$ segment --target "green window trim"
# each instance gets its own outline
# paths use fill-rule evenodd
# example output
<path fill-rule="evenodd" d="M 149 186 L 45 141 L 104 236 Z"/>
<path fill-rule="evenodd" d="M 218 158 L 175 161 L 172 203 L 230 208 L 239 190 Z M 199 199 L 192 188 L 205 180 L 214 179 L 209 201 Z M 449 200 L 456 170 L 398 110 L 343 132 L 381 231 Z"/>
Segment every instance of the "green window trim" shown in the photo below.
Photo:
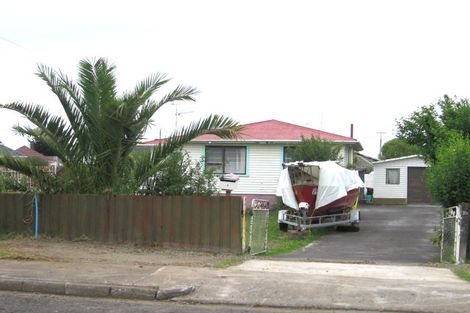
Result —
<path fill-rule="evenodd" d="M 206 145 L 203 152 L 204 158 L 204 169 L 210 168 L 214 168 L 214 174 L 221 175 L 231 173 L 241 176 L 248 176 L 249 162 L 249 147 L 245 146 L 219 145 Z M 240 166 L 245 169 L 242 171 L 231 171 L 227 169 L 230 166 L 227 154 L 228 150 L 233 150 L 238 148 L 244 150 L 243 156 L 239 161 L 244 164 Z M 208 150 L 212 149 L 213 149 L 215 153 L 219 149 L 220 159 L 212 162 L 214 163 L 208 163 Z M 221 167 L 221 170 L 217 170 L 216 167 Z M 216 159 L 217 155 L 212 158 Z"/>

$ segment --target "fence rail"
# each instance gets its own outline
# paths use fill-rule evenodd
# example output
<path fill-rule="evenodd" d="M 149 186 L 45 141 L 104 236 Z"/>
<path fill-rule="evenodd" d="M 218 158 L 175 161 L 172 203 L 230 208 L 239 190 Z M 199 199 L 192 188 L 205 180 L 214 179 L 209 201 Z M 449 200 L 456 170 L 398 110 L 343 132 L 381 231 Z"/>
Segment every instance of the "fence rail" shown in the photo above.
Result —
<path fill-rule="evenodd" d="M 237 253 L 243 253 L 244 244 L 242 237 L 242 219 L 244 212 L 243 197 L 177 196 L 160 197 L 156 196 L 92 195 L 41 195 L 39 199 L 39 234 L 71 240 L 84 236 L 93 240 L 108 242 L 131 242 L 140 244 Z M 32 196 L 24 194 L 0 194 L 0 232 L 23 232 L 32 233 L 34 229 L 34 217 Z"/>

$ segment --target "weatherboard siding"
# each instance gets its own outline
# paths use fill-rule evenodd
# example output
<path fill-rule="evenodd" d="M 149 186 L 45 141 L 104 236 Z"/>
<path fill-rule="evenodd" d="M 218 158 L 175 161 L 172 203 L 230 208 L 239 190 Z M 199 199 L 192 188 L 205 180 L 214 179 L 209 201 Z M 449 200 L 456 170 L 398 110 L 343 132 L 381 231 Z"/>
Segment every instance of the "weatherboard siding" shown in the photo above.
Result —
<path fill-rule="evenodd" d="M 187 152 L 190 158 L 193 165 L 200 161 L 202 161 L 203 158 L 205 153 L 204 146 L 200 144 L 185 144 L 183 150 Z"/>
<path fill-rule="evenodd" d="M 275 194 L 281 169 L 282 161 L 281 159 L 282 155 L 280 145 L 271 145 L 249 144 L 248 146 L 248 155 L 247 159 L 248 167 L 246 176 L 241 176 L 238 184 L 238 188 L 232 193 L 236 194 Z"/>
<path fill-rule="evenodd" d="M 338 154 L 338 158 L 340 161 L 339 163 L 344 166 L 348 166 L 353 160 L 353 150 L 351 146 L 347 145 L 343 145 L 343 147 L 341 147 Z"/>
<path fill-rule="evenodd" d="M 247 166 L 246 171 L 246 175 L 241 175 L 237 187 L 232 193 L 235 194 L 261 194 L 271 195 L 275 194 L 280 173 L 282 166 L 282 158 L 283 146 L 278 144 L 249 144 L 237 143 L 236 146 L 243 146 L 247 147 L 247 156 L 246 160 Z M 193 163 L 199 161 L 204 156 L 206 144 L 188 144 L 184 146 L 184 150 L 188 153 Z"/>

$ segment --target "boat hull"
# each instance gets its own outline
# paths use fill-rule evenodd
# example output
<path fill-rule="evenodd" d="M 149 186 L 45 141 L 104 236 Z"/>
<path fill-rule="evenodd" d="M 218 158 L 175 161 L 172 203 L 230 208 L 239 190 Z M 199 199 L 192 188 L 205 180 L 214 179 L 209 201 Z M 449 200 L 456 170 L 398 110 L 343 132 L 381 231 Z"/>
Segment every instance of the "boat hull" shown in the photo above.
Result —
<path fill-rule="evenodd" d="M 355 206 L 359 195 L 359 188 L 353 189 L 347 192 L 347 195 L 319 208 L 315 208 L 316 198 L 317 194 L 318 186 L 310 185 L 295 185 L 293 187 L 295 196 L 298 202 L 305 202 L 309 204 L 308 216 L 315 216 L 331 214 L 338 213 L 342 211 L 347 208 L 351 208 Z"/>
<path fill-rule="evenodd" d="M 343 211 L 348 208 L 352 208 L 356 205 L 359 195 L 359 189 L 353 189 L 348 191 L 347 195 L 319 208 L 309 211 L 310 216 L 315 216 L 331 214 L 337 213 Z"/>

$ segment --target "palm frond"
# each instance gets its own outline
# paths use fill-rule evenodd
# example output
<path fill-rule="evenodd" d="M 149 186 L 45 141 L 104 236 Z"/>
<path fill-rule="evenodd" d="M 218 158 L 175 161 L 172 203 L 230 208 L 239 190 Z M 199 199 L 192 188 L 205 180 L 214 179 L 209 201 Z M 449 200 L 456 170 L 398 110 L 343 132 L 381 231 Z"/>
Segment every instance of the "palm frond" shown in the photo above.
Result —
<path fill-rule="evenodd" d="M 115 65 L 109 65 L 105 59 L 101 58 L 95 61 L 87 59 L 81 60 L 79 63 L 79 77 L 78 84 L 81 89 L 84 102 L 87 103 L 85 117 L 89 123 L 93 124 L 102 116 L 104 107 L 114 102 L 116 98 L 116 80 L 114 74 Z"/>
<path fill-rule="evenodd" d="M 51 90 L 58 98 L 66 114 L 70 124 L 76 133 L 80 133 L 84 126 L 82 115 L 79 109 L 83 107 L 83 102 L 77 88 L 71 80 L 65 75 L 61 73 L 57 73 L 50 67 L 43 65 L 38 65 L 38 71 L 36 75 L 43 79 L 51 89 Z"/>
<path fill-rule="evenodd" d="M 29 104 L 24 104 L 16 102 L 11 104 L 0 105 L 0 108 L 10 109 L 23 115 L 38 128 L 43 137 L 47 137 L 50 144 L 49 147 L 60 157 L 69 157 L 73 156 L 66 148 L 70 147 L 70 143 L 75 141 L 75 136 L 73 131 L 61 117 L 52 115 L 39 105 Z M 15 129 L 21 134 L 36 137 L 38 133 L 35 133 L 31 127 L 19 127 L 18 125 Z"/>
<path fill-rule="evenodd" d="M 157 110 L 165 104 L 168 103 L 178 101 L 195 101 L 195 100 L 194 96 L 200 92 L 195 88 L 193 87 L 179 85 L 173 90 L 161 98 L 157 105 Z"/>
<path fill-rule="evenodd" d="M 168 82 L 170 81 L 165 74 L 156 73 L 156 74 L 150 76 L 138 83 L 135 88 L 133 92 L 125 94 L 123 97 L 124 100 L 131 99 L 138 99 L 141 104 L 145 103 L 155 92 Z"/>
<path fill-rule="evenodd" d="M 57 129 L 52 125 L 48 125 L 49 132 L 45 132 L 40 129 L 27 126 L 18 126 L 20 125 L 12 127 L 21 135 L 26 136 L 35 140 L 41 142 L 51 149 L 57 157 L 58 157 L 66 164 L 82 159 L 85 152 L 88 152 L 80 148 L 71 128 L 61 129 Z M 52 136 L 49 134 L 51 133 L 55 134 Z"/>

